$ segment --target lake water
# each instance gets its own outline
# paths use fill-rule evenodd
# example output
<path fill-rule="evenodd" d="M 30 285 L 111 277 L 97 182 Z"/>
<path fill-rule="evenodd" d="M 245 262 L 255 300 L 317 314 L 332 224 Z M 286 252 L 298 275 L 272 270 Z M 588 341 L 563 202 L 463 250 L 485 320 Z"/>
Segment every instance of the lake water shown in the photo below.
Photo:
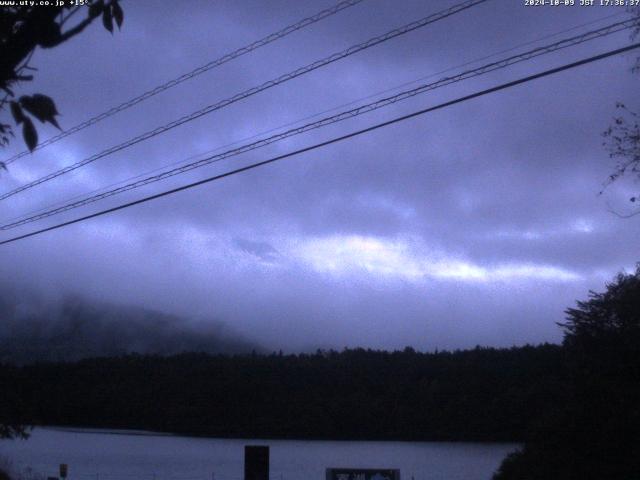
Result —
<path fill-rule="evenodd" d="M 66 463 L 69 467 L 68 480 L 211 480 L 243 480 L 244 445 L 270 445 L 270 480 L 324 480 L 326 467 L 383 468 L 400 468 L 402 480 L 488 480 L 506 454 L 516 448 L 515 444 L 494 444 L 427 442 L 362 442 L 217 439 L 155 435 L 144 432 L 115 432 L 96 430 L 81 430 L 36 428 L 28 441 L 12 440 L 0 440 L 0 456 L 12 462 L 15 472 L 30 468 L 34 473 L 56 477 L 59 463 Z"/>

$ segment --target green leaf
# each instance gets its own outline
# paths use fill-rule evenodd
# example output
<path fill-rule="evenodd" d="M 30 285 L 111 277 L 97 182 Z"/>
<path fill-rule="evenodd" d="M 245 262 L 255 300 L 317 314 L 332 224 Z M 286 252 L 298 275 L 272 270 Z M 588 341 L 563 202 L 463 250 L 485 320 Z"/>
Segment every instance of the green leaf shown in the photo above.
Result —
<path fill-rule="evenodd" d="M 111 10 L 107 8 L 105 8 L 103 12 L 102 19 L 104 27 L 110 32 L 113 33 L 113 20 L 111 12 Z"/>
<path fill-rule="evenodd" d="M 37 132 L 30 118 L 24 116 L 23 123 L 24 123 L 23 130 L 23 137 L 30 151 L 33 151 L 37 145 L 38 139 Z"/>
<path fill-rule="evenodd" d="M 21 106 L 43 123 L 48 122 L 60 129 L 55 116 L 59 114 L 53 100 L 48 96 L 41 94 L 35 94 L 31 96 L 22 96 L 19 100 Z"/>
<path fill-rule="evenodd" d="M 16 124 L 19 124 L 23 122 L 25 118 L 24 114 L 20 106 L 17 102 L 13 101 L 11 101 L 10 106 L 12 115 Z"/>
<path fill-rule="evenodd" d="M 119 29 L 121 28 L 123 22 L 124 14 L 122 9 L 117 0 L 112 0 L 112 8 L 113 18 L 114 18 Z"/>

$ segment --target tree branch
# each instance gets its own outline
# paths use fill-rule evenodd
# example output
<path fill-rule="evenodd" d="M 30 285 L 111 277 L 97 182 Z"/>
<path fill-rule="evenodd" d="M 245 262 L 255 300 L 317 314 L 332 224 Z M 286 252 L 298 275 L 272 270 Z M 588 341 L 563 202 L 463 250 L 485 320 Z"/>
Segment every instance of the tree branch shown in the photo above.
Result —
<path fill-rule="evenodd" d="M 59 45 L 59 44 L 64 42 L 78 34 L 82 32 L 86 27 L 92 23 L 95 17 L 88 17 L 71 29 L 61 34 L 60 38 L 55 42 L 48 46 L 42 48 L 51 48 Z"/>
<path fill-rule="evenodd" d="M 633 212 L 629 214 L 623 214 L 619 212 L 612 208 L 609 202 L 608 201 L 606 202 L 607 206 L 607 210 L 611 213 L 622 219 L 626 219 L 634 217 L 640 214 L 640 209 Z"/>

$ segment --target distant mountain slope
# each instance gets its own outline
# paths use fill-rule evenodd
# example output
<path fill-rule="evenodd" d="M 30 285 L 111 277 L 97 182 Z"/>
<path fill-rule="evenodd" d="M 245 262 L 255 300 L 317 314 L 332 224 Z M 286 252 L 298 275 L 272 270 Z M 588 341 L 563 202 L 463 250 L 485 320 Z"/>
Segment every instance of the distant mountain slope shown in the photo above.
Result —
<path fill-rule="evenodd" d="M 36 298 L 6 294 L 0 297 L 0 362 L 21 364 L 45 361 L 73 361 L 90 357 L 114 356 L 130 353 L 170 355 L 187 351 L 211 353 L 243 353 L 262 350 L 258 345 L 244 339 L 231 331 L 220 322 L 194 322 L 187 319 L 143 308 L 91 302 L 77 297 L 67 298 L 60 302 L 46 302 Z"/>

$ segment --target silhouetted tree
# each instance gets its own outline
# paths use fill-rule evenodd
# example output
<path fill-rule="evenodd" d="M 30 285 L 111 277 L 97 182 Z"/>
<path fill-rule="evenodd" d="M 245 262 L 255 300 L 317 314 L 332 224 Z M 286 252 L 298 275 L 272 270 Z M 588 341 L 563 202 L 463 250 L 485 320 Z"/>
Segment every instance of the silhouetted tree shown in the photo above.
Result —
<path fill-rule="evenodd" d="M 102 23 L 108 31 L 113 32 L 114 22 L 120 27 L 123 21 L 124 14 L 117 0 L 79 0 L 81 7 L 70 1 L 61 6 L 50 5 L 18 6 L 0 6 L 0 88 L 5 94 L 0 100 L 0 110 L 5 109 L 8 104 L 15 126 L 22 126 L 22 135 L 29 149 L 33 150 L 39 141 L 33 118 L 37 119 L 41 122 L 48 122 L 59 128 L 56 118 L 58 112 L 54 102 L 50 97 L 39 93 L 17 97 L 14 89 L 21 83 L 32 81 L 34 68 L 29 65 L 30 58 L 37 47 L 45 49 L 53 48 L 69 40 L 79 34 L 98 17 L 102 17 Z M 10 123 L 0 122 L 0 145 L 7 145 L 13 135 L 13 129 Z M 81 10 L 86 11 L 85 18 L 69 27 L 70 20 Z"/>
<path fill-rule="evenodd" d="M 640 264 L 634 274 L 619 274 L 613 282 L 607 285 L 604 293 L 590 292 L 590 300 L 578 302 L 577 307 L 568 309 L 566 322 L 560 324 L 564 331 L 564 347 L 569 375 L 562 398 L 546 415 L 541 416 L 522 449 L 507 457 L 494 477 L 497 480 L 525 479 L 591 479 L 628 480 L 640 477 Z"/>
<path fill-rule="evenodd" d="M 566 309 L 567 321 L 559 324 L 564 330 L 564 345 L 573 349 L 580 348 L 591 354 L 605 346 L 614 345 L 617 349 L 627 345 L 634 347 L 640 346 L 640 265 L 639 263 L 634 274 L 619 273 L 613 282 L 606 285 L 606 291 L 602 293 L 589 291 L 589 301 L 577 301 L 577 308 Z"/>

